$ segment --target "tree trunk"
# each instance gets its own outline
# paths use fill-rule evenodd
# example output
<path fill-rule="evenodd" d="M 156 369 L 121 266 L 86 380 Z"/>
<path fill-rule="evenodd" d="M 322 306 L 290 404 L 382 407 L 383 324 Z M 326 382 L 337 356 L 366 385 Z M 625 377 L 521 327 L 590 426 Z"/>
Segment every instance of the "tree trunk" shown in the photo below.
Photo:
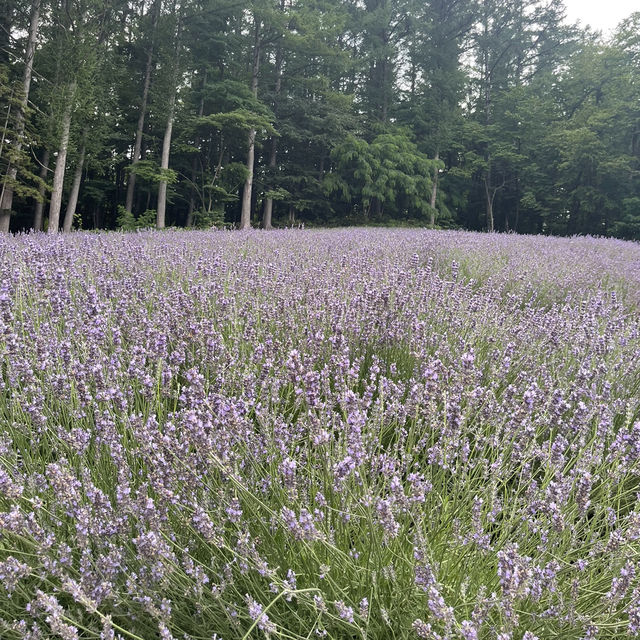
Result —
<path fill-rule="evenodd" d="M 190 191 L 189 201 L 186 222 L 185 224 L 186 228 L 191 228 L 194 226 L 195 198 L 195 191 L 193 186 Z M 194 158 L 192 165 L 192 180 L 195 180 L 196 166 L 196 161 Z"/>
<path fill-rule="evenodd" d="M 492 82 L 490 65 L 488 44 L 489 28 L 489 7 L 486 1 L 483 4 L 483 23 L 484 49 L 482 53 L 482 77 L 485 113 L 484 114 L 484 123 L 488 130 L 491 123 L 492 93 Z M 487 144 L 484 155 L 487 165 L 487 170 L 484 179 L 486 202 L 486 215 L 488 231 L 493 233 L 494 229 L 493 201 L 495 196 L 495 190 L 491 189 L 492 179 L 492 160 L 490 151 Z"/>
<path fill-rule="evenodd" d="M 375 221 L 379 221 L 382 215 L 383 207 L 383 202 L 377 197 L 373 197 L 371 201 L 369 209 L 371 213 L 371 218 Z"/>
<path fill-rule="evenodd" d="M 195 199 L 195 189 L 192 185 L 190 192 L 189 204 L 186 223 L 186 227 L 189 228 L 193 227 L 194 221 Z M 207 79 L 207 72 L 205 68 L 203 73 L 202 86 L 202 92 L 198 112 L 200 119 L 203 115 L 204 109 L 204 95 Z M 193 157 L 191 175 L 192 184 L 195 185 L 197 169 L 197 158 Z M 195 147 L 198 147 L 201 141 L 198 135 L 195 141 Z"/>
<path fill-rule="evenodd" d="M 273 199 L 270 197 L 265 199 L 263 214 L 263 223 L 262 225 L 264 229 L 269 230 L 273 228 L 272 225 Z M 277 150 L 277 139 L 273 136 L 271 143 L 271 149 L 269 161 L 269 165 L 270 170 L 274 171 L 276 166 Z"/>
<path fill-rule="evenodd" d="M 175 108 L 176 90 L 175 87 L 170 100 L 169 113 L 163 141 L 161 160 L 161 170 L 167 170 L 169 167 L 169 159 L 173 122 Z M 165 224 L 166 202 L 167 184 L 167 180 L 161 180 L 158 189 L 157 214 L 156 225 L 157 229 L 165 229 Z"/>
<path fill-rule="evenodd" d="M 23 75 L 23 92 L 16 118 L 16 137 L 15 148 L 17 153 L 21 151 L 24 128 L 25 114 L 28 104 L 33 65 L 39 22 L 41 0 L 32 0 L 29 32 L 25 55 L 25 67 Z M 8 167 L 0 197 L 0 232 L 8 232 L 10 227 L 10 220 L 13 204 L 14 186 L 17 176 L 17 166 L 10 163 Z"/>
<path fill-rule="evenodd" d="M 388 119 L 389 103 L 389 98 L 390 98 L 388 89 L 390 72 L 389 74 L 389 67 L 390 65 L 388 59 L 383 60 L 382 75 L 383 91 L 382 114 L 382 122 L 386 123 Z M 385 32 L 385 45 L 388 45 L 387 39 L 387 35 Z"/>
<path fill-rule="evenodd" d="M 240 229 L 249 229 L 251 226 L 251 212 L 252 192 L 255 152 L 255 143 L 256 131 L 254 127 L 249 131 L 248 142 L 248 147 L 246 167 L 247 167 L 247 176 L 243 190 L 240 225 Z M 260 29 L 260 24 L 256 19 L 255 24 L 255 35 L 252 71 L 251 90 L 254 98 L 257 98 L 258 78 L 261 48 Z"/>
<path fill-rule="evenodd" d="M 494 229 L 494 215 L 493 206 L 496 190 L 490 188 L 491 172 L 489 171 L 485 181 L 486 212 L 488 231 L 493 233 Z"/>
<path fill-rule="evenodd" d="M 98 204 L 95 208 L 93 212 L 93 228 L 96 229 L 100 228 L 102 225 L 102 218 L 100 205 Z"/>
<path fill-rule="evenodd" d="M 434 176 L 431 195 L 430 202 L 430 226 L 432 229 L 435 227 L 436 205 L 438 185 L 439 175 L 439 169 L 437 163 L 439 160 L 439 150 L 437 149 L 435 153 L 434 160 L 436 161 L 436 165 L 434 169 Z"/>
<path fill-rule="evenodd" d="M 256 129 L 251 129 L 249 133 L 248 144 L 247 163 L 246 163 L 248 174 L 245 183 L 243 191 L 241 211 L 240 229 L 247 229 L 251 228 L 251 204 L 252 196 L 253 174 L 255 151 L 255 143 Z"/>
<path fill-rule="evenodd" d="M 81 183 L 85 157 L 86 145 L 83 140 L 74 175 L 74 177 L 68 203 L 63 223 L 63 231 L 68 234 L 71 230 L 76 209 Z"/>
<path fill-rule="evenodd" d="M 75 100 L 75 89 L 76 87 L 75 82 L 70 85 L 69 98 L 63 116 L 61 137 L 54 175 L 49 216 L 49 222 L 48 233 L 53 234 L 58 232 L 63 190 L 70 129 L 73 107 Z"/>
<path fill-rule="evenodd" d="M 151 82 L 153 55 L 156 31 L 161 3 L 160 0 L 156 0 L 152 9 L 152 37 L 149 49 L 147 53 L 147 58 L 143 91 L 139 113 L 132 159 L 132 165 L 127 184 L 125 207 L 128 212 L 132 211 L 134 191 L 136 180 L 136 176 L 133 168 L 139 161 L 141 157 L 142 140 L 148 100 Z"/>
<path fill-rule="evenodd" d="M 172 91 L 169 102 L 169 109 L 163 142 L 160 167 L 162 172 L 168 170 L 171 141 L 176 99 L 178 74 L 181 20 L 178 16 L 175 38 L 175 44 L 174 65 L 171 89 Z M 163 180 L 159 182 L 158 190 L 156 224 L 156 229 L 165 229 L 165 224 L 167 181 Z"/>
<path fill-rule="evenodd" d="M 43 155 L 41 163 L 40 176 L 39 176 L 42 181 L 39 187 L 39 191 L 40 199 L 35 203 L 34 214 L 33 229 L 36 231 L 42 231 L 43 227 L 43 217 L 46 191 L 45 184 L 47 177 L 49 166 L 50 153 L 48 149 L 45 149 Z"/>
<path fill-rule="evenodd" d="M 276 56 L 276 79 L 274 96 L 276 110 L 278 100 L 281 92 L 282 76 L 282 50 L 279 46 Z M 268 230 L 272 228 L 273 198 L 265 198 L 263 214 L 263 228 Z M 272 176 L 275 172 L 277 164 L 277 137 L 273 136 L 271 140 L 271 147 L 268 167 Z"/>

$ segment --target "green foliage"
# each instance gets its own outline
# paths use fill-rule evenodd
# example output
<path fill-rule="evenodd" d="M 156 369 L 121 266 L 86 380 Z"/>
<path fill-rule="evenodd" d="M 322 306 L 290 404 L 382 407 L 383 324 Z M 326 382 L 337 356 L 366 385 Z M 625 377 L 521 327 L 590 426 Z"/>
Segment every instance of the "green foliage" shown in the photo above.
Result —
<path fill-rule="evenodd" d="M 274 201 L 285 201 L 291 198 L 291 194 L 285 189 L 280 187 L 276 189 L 268 191 L 264 193 L 264 198 L 268 198 Z"/>
<path fill-rule="evenodd" d="M 137 217 L 133 215 L 133 213 L 127 211 L 124 206 L 118 206 L 117 225 L 118 229 L 125 231 L 132 231 L 137 229 L 154 228 L 156 225 L 156 215 L 157 213 L 155 209 L 147 209 Z"/>
<path fill-rule="evenodd" d="M 363 139 L 351 136 L 333 150 L 332 157 L 336 165 L 336 172 L 327 175 L 325 179 L 325 190 L 330 194 L 337 192 L 346 200 L 360 205 L 366 216 L 371 212 L 372 204 L 376 200 L 384 207 L 390 208 L 392 214 L 401 216 L 425 214 L 429 209 L 429 200 L 432 175 L 437 163 L 418 151 L 416 146 L 402 130 L 378 135 L 369 143 Z"/>
<path fill-rule="evenodd" d="M 118 228 L 125 231 L 129 231 L 133 230 L 137 228 L 137 221 L 135 217 L 132 212 L 127 211 L 125 207 L 120 205 L 118 206 L 117 225 Z"/>
<path fill-rule="evenodd" d="M 612 230 L 612 234 L 618 237 L 632 239 L 640 239 L 640 197 L 633 197 L 623 200 L 623 210 L 619 220 L 614 222 Z"/>
<path fill-rule="evenodd" d="M 178 181 L 178 177 L 176 171 L 169 169 L 161 169 L 156 162 L 151 160 L 142 160 L 137 163 L 126 167 L 130 173 L 135 173 L 137 177 L 146 183 L 156 185 L 163 181 L 170 185 L 174 184 Z"/>
<path fill-rule="evenodd" d="M 250 111 L 246 109 L 237 109 L 230 112 L 209 114 L 211 115 L 200 117 L 195 121 L 197 127 L 211 127 L 219 131 L 224 131 L 233 134 L 244 132 L 255 129 L 267 134 L 274 135 L 275 131 L 268 116 Z"/>
<path fill-rule="evenodd" d="M 221 203 L 211 210 L 198 210 L 194 212 L 194 227 L 196 228 L 203 229 L 215 227 L 216 228 L 221 228 L 226 226 L 224 214 L 224 205 Z"/>
<path fill-rule="evenodd" d="M 39 190 L 41 180 L 34 171 L 29 152 L 29 144 L 33 142 L 34 138 L 30 131 L 23 129 L 21 135 L 17 115 L 22 99 L 19 83 L 10 81 L 9 67 L 0 64 L 0 187 L 11 187 L 18 197 L 40 199 Z M 9 166 L 17 168 L 18 173 L 14 180 L 9 173 Z M 18 139 L 22 140 L 20 148 L 15 144 Z M 26 117 L 30 117 L 31 111 L 27 109 Z"/>
<path fill-rule="evenodd" d="M 195 3 L 149 3 L 136 7 L 128 0 L 105 7 L 94 0 L 43 7 L 22 147 L 18 152 L 16 119 L 30 6 L 29 0 L 11 0 L 3 16 L 6 45 L 0 53 L 0 172 L 15 191 L 13 205 L 19 225 L 27 226 L 41 187 L 36 157 L 49 150 L 53 167 L 60 140 L 62 115 L 74 87 L 68 166 L 73 166 L 85 141 L 86 163 L 79 207 L 94 225 L 136 227 L 144 209 L 153 205 L 160 182 L 169 184 L 167 219 L 171 225 L 189 220 L 202 227 L 236 220 L 246 171 L 249 132 L 255 132 L 254 215 L 265 197 L 274 201 L 274 222 L 323 224 L 420 222 L 488 229 L 490 208 L 495 230 L 566 234 L 591 233 L 638 238 L 636 199 L 640 198 L 640 55 L 638 11 L 627 18 L 608 40 L 565 23 L 560 4 L 536 0 L 510 1 L 366 0 L 362 3 L 308 0 L 291 3 L 262 0 L 246 5 L 205 0 Z M 176 96 L 168 170 L 159 168 L 171 97 Z M 148 68 L 150 73 L 142 133 L 141 162 L 131 162 Z M 129 174 L 137 176 L 132 218 L 117 211 L 124 201 Z M 429 206 L 437 157 L 440 161 L 434 211 Z M 251 83 L 254 61 L 259 63 L 256 87 Z M 14 180 L 9 164 L 19 169 Z"/>

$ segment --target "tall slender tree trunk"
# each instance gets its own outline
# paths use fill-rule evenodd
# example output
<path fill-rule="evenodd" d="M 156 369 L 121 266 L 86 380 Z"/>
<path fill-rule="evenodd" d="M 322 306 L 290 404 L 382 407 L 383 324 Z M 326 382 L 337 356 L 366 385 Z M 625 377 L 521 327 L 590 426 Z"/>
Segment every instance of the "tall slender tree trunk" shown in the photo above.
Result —
<path fill-rule="evenodd" d="M 167 170 L 169 167 L 169 160 L 174 114 L 175 108 L 176 90 L 175 87 L 170 99 L 169 112 L 163 141 L 160 170 Z M 165 229 L 165 223 L 167 184 L 167 180 L 162 180 L 159 184 L 158 188 L 156 229 Z"/>
<path fill-rule="evenodd" d="M 189 201 L 186 221 L 185 226 L 187 228 L 192 228 L 194 225 L 195 198 L 195 194 L 193 188 L 190 191 Z M 194 171 L 192 167 L 192 176 Z"/>
<path fill-rule="evenodd" d="M 190 193 L 186 225 L 187 229 L 193 227 L 194 221 L 195 199 L 195 189 L 192 185 Z M 202 86 L 202 92 L 198 112 L 200 119 L 203 115 L 204 109 L 204 92 L 207 80 L 206 68 L 203 73 Z M 195 185 L 197 170 L 197 164 L 198 160 L 194 156 L 191 169 L 191 176 L 192 184 Z M 195 141 L 195 147 L 198 147 L 201 141 L 198 135 Z"/>
<path fill-rule="evenodd" d="M 36 201 L 34 209 L 34 214 L 33 229 L 36 231 L 42 231 L 43 227 L 43 217 L 45 202 L 45 197 L 46 191 L 45 184 L 47 177 L 49 166 L 50 154 L 49 149 L 45 149 L 43 155 L 41 162 L 41 167 L 39 176 L 42 182 L 39 187 L 39 194 L 40 198 Z"/>
<path fill-rule="evenodd" d="M 252 128 L 249 132 L 248 141 L 248 147 L 246 167 L 247 167 L 247 176 L 243 190 L 240 225 L 240 229 L 249 229 L 251 226 L 251 209 L 253 180 L 255 153 L 255 145 L 256 129 Z M 251 89 L 254 98 L 257 98 L 258 78 L 261 49 L 260 24 L 254 17 L 255 25 L 255 34 L 253 58 L 252 70 Z"/>
<path fill-rule="evenodd" d="M 33 65 L 39 22 L 41 0 L 32 0 L 29 32 L 25 55 L 25 67 L 23 75 L 23 91 L 22 98 L 19 104 L 16 119 L 16 139 L 15 146 L 17 153 L 21 151 L 25 122 L 25 114 L 28 104 Z M 10 226 L 10 220 L 13 204 L 14 186 L 17 176 L 17 166 L 10 163 L 4 179 L 0 196 L 0 232 L 8 233 Z"/>
<path fill-rule="evenodd" d="M 77 205 L 85 159 L 86 145 L 84 138 L 84 134 L 81 148 L 74 175 L 72 186 L 66 211 L 63 223 L 63 231 L 68 234 L 71 230 Z"/>
<path fill-rule="evenodd" d="M 521 201 L 520 192 L 520 185 L 519 178 L 516 178 L 516 198 L 515 219 L 513 227 L 513 232 L 518 232 L 520 213 L 520 199 Z"/>
<path fill-rule="evenodd" d="M 53 234 L 57 233 L 59 229 L 59 223 L 63 192 L 64 180 L 69 140 L 70 128 L 75 97 L 76 85 L 74 81 L 69 88 L 69 95 L 63 116 L 60 142 L 54 174 L 49 217 L 48 233 Z"/>
<path fill-rule="evenodd" d="M 439 149 L 436 149 L 434 160 L 436 161 L 436 165 L 434 169 L 434 175 L 431 194 L 430 201 L 430 227 L 433 229 L 435 226 L 436 206 L 438 186 L 439 176 L 439 169 L 437 163 L 439 160 Z"/>
<path fill-rule="evenodd" d="M 493 233 L 494 229 L 494 201 L 496 190 L 490 187 L 491 181 L 491 173 L 490 166 L 484 183 L 486 200 L 486 212 L 488 231 Z"/>
<path fill-rule="evenodd" d="M 157 26 L 161 3 L 160 0 L 156 0 L 152 9 L 152 37 L 147 56 L 143 89 L 143 93 L 140 106 L 133 153 L 132 160 L 132 168 L 129 174 L 125 203 L 125 207 L 128 212 L 132 212 L 134 194 L 136 179 L 136 175 L 133 169 L 140 160 L 141 156 L 142 141 L 149 94 L 151 83 L 153 55 Z"/>
<path fill-rule="evenodd" d="M 273 198 L 270 197 L 265 199 L 262 225 L 264 229 L 268 230 L 272 229 Z M 271 139 L 271 147 L 268 167 L 269 165 L 270 172 L 274 172 L 277 165 L 277 140 L 275 136 Z"/>
<path fill-rule="evenodd" d="M 389 104 L 390 98 L 389 92 L 390 84 L 389 80 L 390 72 L 389 68 L 390 64 L 388 59 L 385 59 L 383 63 L 382 72 L 383 95 L 382 110 L 382 122 L 386 123 L 388 119 Z M 385 45 L 389 44 L 387 40 L 388 36 L 385 32 Z"/>
<path fill-rule="evenodd" d="M 174 65 L 171 88 L 172 92 L 169 101 L 169 108 L 166 126 L 163 141 L 160 167 L 163 172 L 169 169 L 169 160 L 177 90 L 178 73 L 181 24 L 180 16 L 178 16 L 175 38 L 175 44 Z M 158 229 L 165 229 L 165 224 L 166 208 L 167 180 L 160 180 L 158 188 L 156 227 Z"/>
<path fill-rule="evenodd" d="M 98 204 L 95 208 L 93 212 L 93 228 L 96 229 L 100 228 L 102 225 L 102 221 L 101 208 L 99 204 Z"/>
<path fill-rule="evenodd" d="M 492 120 L 492 75 L 490 64 L 488 44 L 489 30 L 489 5 L 485 0 L 482 5 L 483 11 L 482 24 L 485 48 L 482 54 L 482 76 L 485 112 L 484 116 L 486 131 L 491 124 Z M 485 209 L 488 231 L 493 233 L 494 229 L 494 211 L 493 207 L 496 191 L 492 186 L 492 159 L 490 150 L 487 143 L 484 155 L 487 165 L 486 173 L 484 177 L 485 197 Z"/>
<path fill-rule="evenodd" d="M 383 207 L 383 202 L 377 197 L 373 197 L 370 204 L 369 210 L 371 214 L 371 218 L 374 220 L 380 220 L 382 215 Z"/>
<path fill-rule="evenodd" d="M 192 228 L 194 225 L 195 199 L 195 190 L 191 188 L 190 192 L 188 208 L 186 221 L 185 228 Z M 194 159 L 192 163 L 192 180 L 195 180 L 196 166 L 196 160 Z"/>
<path fill-rule="evenodd" d="M 276 79 L 274 95 L 275 108 L 276 112 L 281 91 L 282 79 L 282 48 L 278 47 L 276 54 Z M 263 214 L 263 228 L 268 230 L 272 228 L 273 199 L 269 197 L 265 199 Z M 274 174 L 277 164 L 277 137 L 272 135 L 270 153 L 268 166 L 272 175 Z"/>
<path fill-rule="evenodd" d="M 251 129 L 249 133 L 248 142 L 248 147 L 247 160 L 246 164 L 248 173 L 245 183 L 243 191 L 241 210 L 240 229 L 247 229 L 251 228 L 251 205 L 252 195 L 253 173 L 255 154 L 255 143 L 256 129 Z"/>

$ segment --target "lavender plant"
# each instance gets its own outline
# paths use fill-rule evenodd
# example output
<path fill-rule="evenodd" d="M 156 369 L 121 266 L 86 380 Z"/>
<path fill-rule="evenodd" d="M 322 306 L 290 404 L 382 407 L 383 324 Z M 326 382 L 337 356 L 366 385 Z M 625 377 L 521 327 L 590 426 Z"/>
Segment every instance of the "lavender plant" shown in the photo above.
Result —
<path fill-rule="evenodd" d="M 62 239 L 33 235 L 0 238 L 0 637 L 9 639 L 80 638 L 112 639 L 389 638 L 528 640 L 614 638 L 640 635 L 640 325 L 640 246 L 591 238 L 562 239 L 419 231 L 347 230 L 314 232 L 76 234 Z"/>

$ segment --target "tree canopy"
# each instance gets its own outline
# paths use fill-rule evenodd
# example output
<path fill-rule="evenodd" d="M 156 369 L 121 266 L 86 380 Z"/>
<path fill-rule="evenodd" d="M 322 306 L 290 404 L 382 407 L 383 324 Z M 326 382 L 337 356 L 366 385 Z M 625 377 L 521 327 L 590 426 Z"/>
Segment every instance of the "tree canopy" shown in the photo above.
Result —
<path fill-rule="evenodd" d="M 0 13 L 0 230 L 95 228 L 138 228 L 146 226 L 263 226 L 395 223 L 533 233 L 610 235 L 640 239 L 640 13 L 631 14 L 609 37 L 566 23 L 563 3 L 534 0 L 254 0 L 243 3 L 226 0 L 6 0 Z"/>

